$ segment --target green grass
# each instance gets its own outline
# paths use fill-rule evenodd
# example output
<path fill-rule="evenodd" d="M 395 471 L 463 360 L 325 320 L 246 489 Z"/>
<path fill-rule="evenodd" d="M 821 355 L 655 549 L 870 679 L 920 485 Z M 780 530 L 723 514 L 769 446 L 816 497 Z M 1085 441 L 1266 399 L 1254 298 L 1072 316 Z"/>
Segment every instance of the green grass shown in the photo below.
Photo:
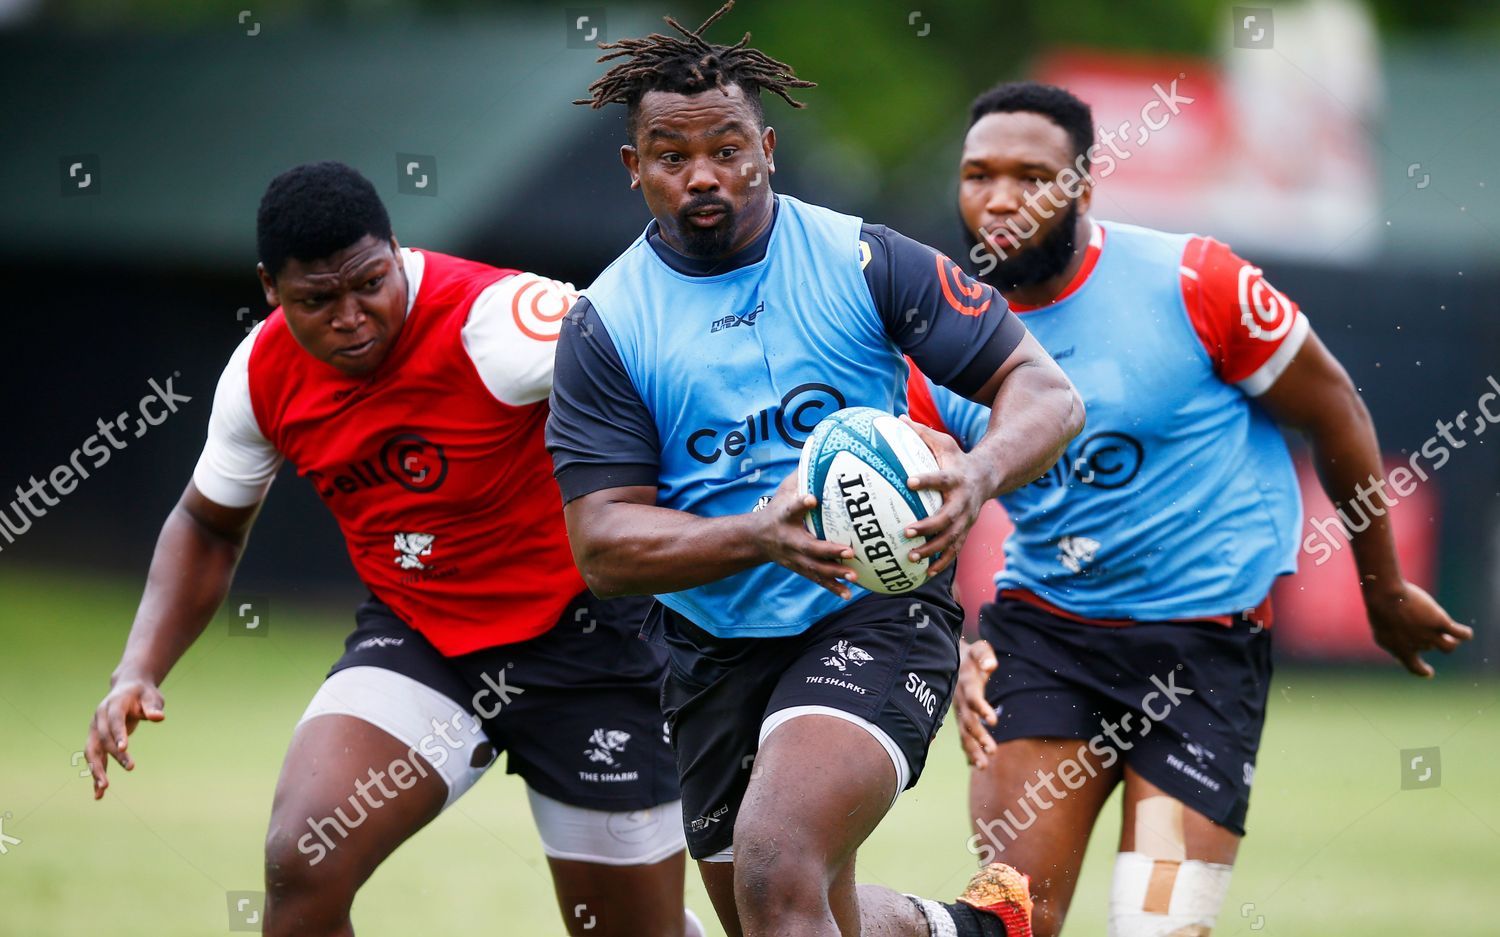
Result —
<path fill-rule="evenodd" d="M 267 638 L 231 638 L 216 624 L 165 684 L 168 721 L 139 730 L 131 746 L 138 769 L 129 775 L 115 767 L 109 796 L 97 804 L 71 760 L 119 653 L 140 587 L 115 580 L 5 568 L 0 573 L 0 805 L 5 833 L 23 840 L 0 857 L 0 935 L 185 935 L 227 933 L 226 890 L 260 890 L 260 848 L 279 764 L 293 725 L 339 647 L 350 614 L 277 601 Z M 1494 718 L 1500 683 L 1452 671 L 1427 684 L 1399 676 L 1291 670 L 1277 677 L 1246 841 L 1217 933 L 1312 937 L 1495 934 L 1494 882 L 1500 870 L 1500 722 Z M 563 933 L 519 780 L 496 772 L 381 868 L 355 905 L 355 923 L 361 935 L 434 934 L 554 935 Z M 965 771 L 950 724 L 943 730 L 921 785 L 906 795 L 860 855 L 860 880 L 937 896 L 956 894 L 973 866 L 965 847 Z M 1093 837 L 1068 934 L 1102 935 L 1119 809 L 1115 803 Z M 1399 750 L 1441 745 L 1441 787 L 1413 792 L 1399 789 Z M 708 901 L 690 872 L 688 901 L 707 918 Z"/>

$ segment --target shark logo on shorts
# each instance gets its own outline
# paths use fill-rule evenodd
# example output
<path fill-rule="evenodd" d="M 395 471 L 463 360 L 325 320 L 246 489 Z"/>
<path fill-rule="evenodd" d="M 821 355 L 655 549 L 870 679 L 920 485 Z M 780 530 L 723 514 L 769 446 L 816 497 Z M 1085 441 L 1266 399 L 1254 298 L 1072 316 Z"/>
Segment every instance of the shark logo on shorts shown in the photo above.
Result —
<path fill-rule="evenodd" d="M 831 656 L 823 658 L 823 663 L 836 669 L 841 672 L 847 671 L 849 665 L 862 666 L 873 659 L 872 655 L 842 639 L 831 647 Z"/>
<path fill-rule="evenodd" d="M 1072 573 L 1079 573 L 1092 562 L 1100 546 L 1099 542 L 1090 538 L 1078 536 L 1065 536 L 1058 541 L 1059 554 L 1058 558 L 1062 565 Z"/>
<path fill-rule="evenodd" d="M 591 762 L 600 763 L 612 766 L 616 764 L 613 755 L 624 751 L 627 743 L 631 737 L 629 733 L 618 730 L 595 729 L 590 738 L 591 749 L 585 750 L 584 754 Z"/>
<path fill-rule="evenodd" d="M 428 568 L 419 557 L 431 555 L 435 535 L 414 532 L 412 533 L 396 533 L 394 541 L 394 548 L 399 554 L 393 559 L 401 568 L 407 570 Z"/>

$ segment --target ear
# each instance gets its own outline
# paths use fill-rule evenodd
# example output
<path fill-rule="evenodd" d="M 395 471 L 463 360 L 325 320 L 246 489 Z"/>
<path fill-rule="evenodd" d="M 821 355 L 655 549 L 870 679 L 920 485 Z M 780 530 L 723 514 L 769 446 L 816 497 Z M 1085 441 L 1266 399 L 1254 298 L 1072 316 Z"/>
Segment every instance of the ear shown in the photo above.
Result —
<path fill-rule="evenodd" d="M 404 258 L 401 252 L 401 247 L 396 237 L 393 232 L 389 242 L 395 262 L 396 269 L 400 276 L 401 282 L 401 288 L 404 295 L 408 287 L 404 262 Z"/>
<path fill-rule="evenodd" d="M 278 292 L 274 278 L 268 272 L 263 264 L 257 264 L 257 272 L 268 306 L 274 308 L 281 305 Z"/>
<path fill-rule="evenodd" d="M 776 170 L 774 162 L 774 152 L 776 144 L 776 135 L 773 127 L 768 126 L 762 132 L 761 139 L 763 150 L 769 173 L 774 174 Z"/>
<path fill-rule="evenodd" d="M 630 189 L 638 189 L 640 184 L 639 161 L 638 151 L 634 145 L 622 145 L 620 152 L 621 161 L 629 173 L 631 180 Z"/>

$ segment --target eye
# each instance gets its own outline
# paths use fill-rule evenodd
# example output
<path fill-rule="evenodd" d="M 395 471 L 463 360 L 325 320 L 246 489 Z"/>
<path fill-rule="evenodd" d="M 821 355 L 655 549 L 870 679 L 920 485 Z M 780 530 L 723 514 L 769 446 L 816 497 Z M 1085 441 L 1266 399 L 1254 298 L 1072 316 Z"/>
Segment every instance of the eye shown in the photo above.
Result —
<path fill-rule="evenodd" d="M 731 146 L 727 146 L 720 149 L 717 154 L 719 158 L 724 159 L 732 158 L 737 152 L 739 148 Z"/>
<path fill-rule="evenodd" d="M 684 158 L 681 153 L 673 152 L 669 152 L 661 155 L 661 161 L 671 164 L 676 164 L 682 162 Z"/>
<path fill-rule="evenodd" d="M 386 275 L 380 275 L 370 279 L 365 283 L 364 288 L 367 291 L 376 291 L 383 283 Z"/>

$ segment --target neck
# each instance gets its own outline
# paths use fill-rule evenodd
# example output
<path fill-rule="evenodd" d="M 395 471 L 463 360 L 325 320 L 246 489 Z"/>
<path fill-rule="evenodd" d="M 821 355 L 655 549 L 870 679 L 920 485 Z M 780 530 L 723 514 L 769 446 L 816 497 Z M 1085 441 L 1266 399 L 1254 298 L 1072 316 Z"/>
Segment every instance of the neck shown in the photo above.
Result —
<path fill-rule="evenodd" d="M 1035 307 L 1044 306 L 1055 300 L 1075 278 L 1085 262 L 1090 242 L 1092 224 L 1087 214 L 1080 214 L 1077 219 L 1074 234 L 1074 249 L 1068 264 L 1056 275 L 1043 281 L 1000 291 L 1009 303 Z"/>

